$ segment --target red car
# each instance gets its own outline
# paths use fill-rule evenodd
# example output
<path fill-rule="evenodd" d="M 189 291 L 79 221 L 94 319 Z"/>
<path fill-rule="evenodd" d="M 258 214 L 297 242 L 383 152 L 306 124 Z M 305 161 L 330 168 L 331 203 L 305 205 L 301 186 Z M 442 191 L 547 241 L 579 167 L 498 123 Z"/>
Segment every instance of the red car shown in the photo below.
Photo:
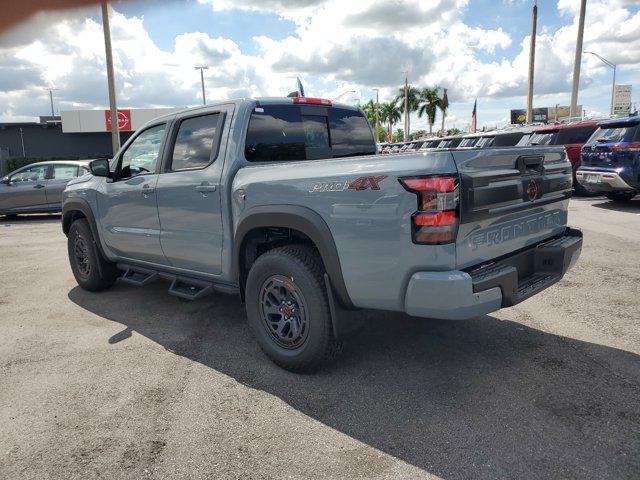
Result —
<path fill-rule="evenodd" d="M 576 171 L 581 164 L 580 155 L 583 146 L 595 131 L 598 125 L 597 121 L 579 121 L 581 122 L 549 125 L 536 130 L 529 140 L 528 145 L 564 145 L 573 170 L 573 184 L 576 193 L 582 195 L 588 194 L 586 189 L 576 181 Z"/>

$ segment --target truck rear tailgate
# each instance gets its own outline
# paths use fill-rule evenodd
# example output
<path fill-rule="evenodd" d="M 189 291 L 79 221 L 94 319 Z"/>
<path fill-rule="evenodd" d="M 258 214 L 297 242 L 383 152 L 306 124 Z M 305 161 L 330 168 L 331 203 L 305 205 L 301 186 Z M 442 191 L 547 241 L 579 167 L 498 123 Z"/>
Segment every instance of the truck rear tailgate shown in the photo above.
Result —
<path fill-rule="evenodd" d="M 458 269 L 465 269 L 492 262 L 562 233 L 566 230 L 568 205 L 572 187 L 571 167 L 563 147 L 532 147 L 528 148 L 493 148 L 477 150 L 451 151 L 460 176 L 460 222 L 456 242 L 456 261 Z"/>

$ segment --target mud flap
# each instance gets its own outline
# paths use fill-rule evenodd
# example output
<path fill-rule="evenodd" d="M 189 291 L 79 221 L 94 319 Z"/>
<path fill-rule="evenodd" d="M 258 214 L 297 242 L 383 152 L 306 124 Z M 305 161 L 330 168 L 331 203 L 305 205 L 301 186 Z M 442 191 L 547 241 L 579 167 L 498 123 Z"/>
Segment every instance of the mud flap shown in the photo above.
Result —
<path fill-rule="evenodd" d="M 329 276 L 325 272 L 324 278 L 330 310 L 331 317 L 334 336 L 337 340 L 344 340 L 360 329 L 364 323 L 364 319 L 359 316 L 354 314 L 355 310 L 348 310 L 341 306 L 334 294 Z"/>

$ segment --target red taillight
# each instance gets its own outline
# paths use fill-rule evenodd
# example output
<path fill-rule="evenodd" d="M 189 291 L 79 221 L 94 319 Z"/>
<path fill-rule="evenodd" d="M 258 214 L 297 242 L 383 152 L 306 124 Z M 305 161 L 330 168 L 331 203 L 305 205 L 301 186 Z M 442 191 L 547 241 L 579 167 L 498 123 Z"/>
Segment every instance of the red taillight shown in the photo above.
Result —
<path fill-rule="evenodd" d="M 306 104 L 317 105 L 332 106 L 332 101 L 327 99 L 316 98 L 310 97 L 304 97 L 298 96 L 293 99 L 294 104 Z"/>
<path fill-rule="evenodd" d="M 442 211 L 444 212 L 430 213 L 419 213 L 414 216 L 414 224 L 417 226 L 448 226 L 456 224 L 456 211 Z"/>
<path fill-rule="evenodd" d="M 418 210 L 412 216 L 412 239 L 415 244 L 439 244 L 455 242 L 459 220 L 458 208 L 459 204 L 458 185 L 457 177 L 451 176 L 430 176 L 428 177 L 418 177 L 399 179 L 405 189 L 417 195 L 418 201 Z"/>
<path fill-rule="evenodd" d="M 450 192 L 454 191 L 456 182 L 454 177 L 428 177 L 424 178 L 411 178 L 402 180 L 403 185 L 410 190 L 418 192 L 428 191 L 441 192 Z"/>

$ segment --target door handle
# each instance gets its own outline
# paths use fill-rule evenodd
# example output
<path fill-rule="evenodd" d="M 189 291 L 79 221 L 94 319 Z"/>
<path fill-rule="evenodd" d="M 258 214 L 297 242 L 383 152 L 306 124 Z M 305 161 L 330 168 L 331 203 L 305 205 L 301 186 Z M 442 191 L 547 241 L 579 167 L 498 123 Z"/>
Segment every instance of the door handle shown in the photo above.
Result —
<path fill-rule="evenodd" d="M 215 185 L 203 182 L 202 184 L 195 187 L 196 191 L 201 192 L 199 193 L 215 192 L 217 188 L 217 186 Z"/>
<path fill-rule="evenodd" d="M 32 188 L 38 189 L 45 188 L 45 185 L 39 184 L 36 185 Z"/>
<path fill-rule="evenodd" d="M 155 191 L 155 188 L 150 186 L 147 184 L 145 184 L 142 188 L 142 193 L 144 197 L 148 197 L 149 195 Z"/>

